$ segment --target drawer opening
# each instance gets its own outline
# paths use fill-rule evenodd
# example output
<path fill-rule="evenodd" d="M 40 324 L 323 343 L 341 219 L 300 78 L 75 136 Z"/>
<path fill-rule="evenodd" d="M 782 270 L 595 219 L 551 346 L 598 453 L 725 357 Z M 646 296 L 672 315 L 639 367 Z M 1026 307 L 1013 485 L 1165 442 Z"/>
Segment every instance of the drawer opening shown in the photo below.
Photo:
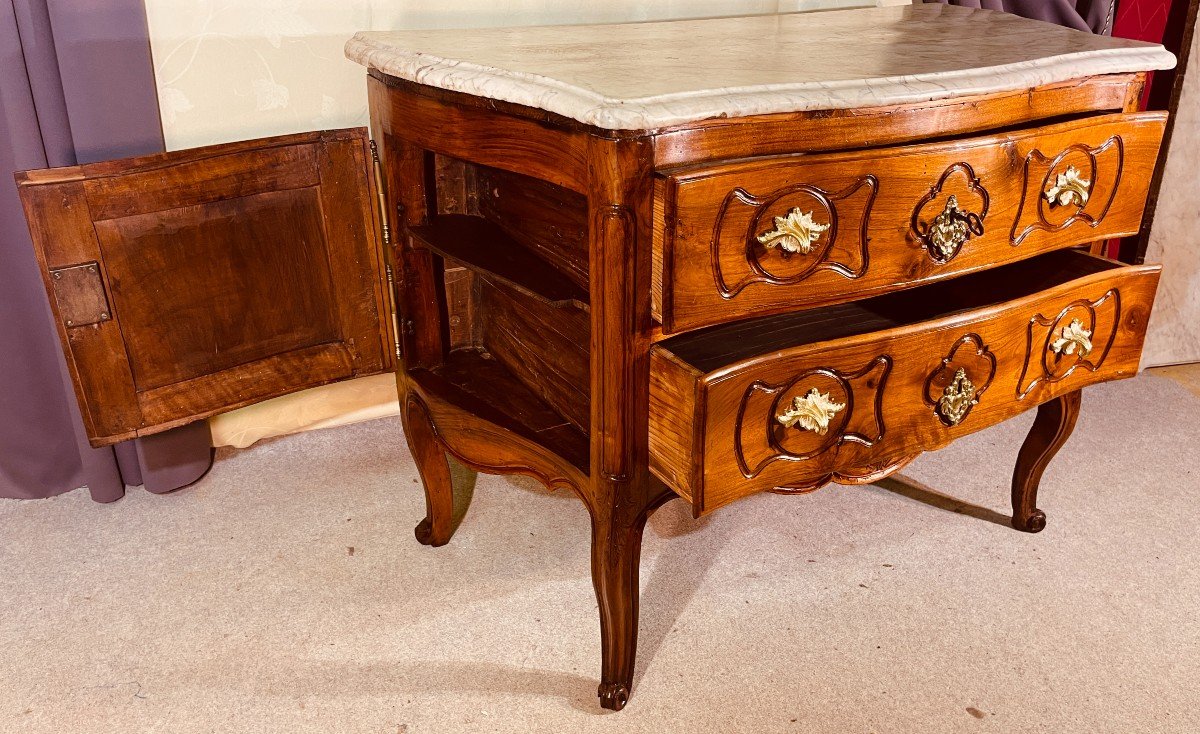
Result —
<path fill-rule="evenodd" d="M 1076 250 L 1062 250 L 985 271 L 869 299 L 780 315 L 755 318 L 699 330 L 664 340 L 658 345 L 701 372 L 710 372 L 732 363 L 777 350 L 849 337 L 919 323 L 1014 300 L 1093 274 L 1122 267 L 1120 263 Z"/>

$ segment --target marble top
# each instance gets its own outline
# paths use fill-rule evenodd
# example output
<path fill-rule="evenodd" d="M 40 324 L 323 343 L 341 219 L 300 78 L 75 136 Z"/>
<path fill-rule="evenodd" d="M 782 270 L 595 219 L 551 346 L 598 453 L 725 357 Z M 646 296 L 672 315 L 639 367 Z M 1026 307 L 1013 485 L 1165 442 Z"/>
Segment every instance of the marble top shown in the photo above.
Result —
<path fill-rule="evenodd" d="M 346 45 L 347 58 L 392 76 L 434 87 L 533 107 L 605 129 L 653 129 L 711 118 L 886 105 L 1021 89 L 1099 74 L 1172 69 L 1176 58 L 1159 45 L 1098 36 L 1004 13 L 937 4 L 691 20 L 619 24 L 357 33 Z"/>

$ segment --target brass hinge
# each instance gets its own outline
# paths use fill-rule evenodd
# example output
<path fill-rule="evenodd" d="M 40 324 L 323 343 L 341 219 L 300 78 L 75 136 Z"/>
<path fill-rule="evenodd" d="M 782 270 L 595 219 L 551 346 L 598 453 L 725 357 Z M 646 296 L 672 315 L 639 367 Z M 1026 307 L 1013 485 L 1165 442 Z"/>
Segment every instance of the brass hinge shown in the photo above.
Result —
<path fill-rule="evenodd" d="M 369 141 L 373 164 L 373 173 L 376 185 L 377 201 L 379 212 L 382 239 L 386 248 L 391 245 L 390 227 L 387 215 L 387 199 L 381 162 L 378 151 L 378 147 L 375 140 Z"/>
<path fill-rule="evenodd" d="M 393 346 L 397 364 L 402 360 L 401 336 L 397 311 L 394 275 L 392 261 L 394 255 L 391 243 L 391 233 L 387 210 L 387 194 L 377 143 L 372 139 L 369 143 L 371 152 L 379 213 L 381 237 L 383 241 L 388 304 L 393 330 Z"/>
<path fill-rule="evenodd" d="M 401 351 L 401 344 L 398 315 L 395 306 L 395 285 L 393 269 L 389 262 L 385 266 L 389 295 L 389 301 L 391 305 L 391 316 L 393 328 L 394 340 L 394 350 L 397 361 L 401 360 L 402 356 Z"/>

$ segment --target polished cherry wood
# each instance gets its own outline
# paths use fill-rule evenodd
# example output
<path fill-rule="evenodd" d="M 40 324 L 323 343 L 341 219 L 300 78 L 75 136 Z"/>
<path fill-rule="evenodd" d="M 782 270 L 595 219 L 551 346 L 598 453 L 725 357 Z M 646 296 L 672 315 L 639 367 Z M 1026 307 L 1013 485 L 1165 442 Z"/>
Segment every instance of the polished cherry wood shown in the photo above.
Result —
<path fill-rule="evenodd" d="M 588 136 L 573 129 L 551 127 L 523 116 L 499 115 L 495 110 L 446 102 L 445 96 L 413 93 L 411 85 L 373 71 L 368 80 L 368 93 L 371 101 L 372 129 L 377 130 L 374 120 L 397 132 L 404 131 L 407 140 L 420 140 L 424 150 L 532 177 L 580 193 L 586 193 L 589 177 L 587 155 Z"/>
<path fill-rule="evenodd" d="M 405 437 L 416 462 L 425 491 L 427 505 L 426 516 L 415 529 L 415 536 L 423 545 L 440 546 L 448 542 L 453 532 L 453 485 L 445 452 L 438 443 L 434 426 L 424 402 L 410 394 L 405 401 L 401 412 Z"/>
<path fill-rule="evenodd" d="M 365 129 L 288 136 L 17 175 L 18 183 L 90 439 L 95 446 L 149 434 L 278 395 L 350 377 L 387 371 L 393 365 L 375 201 Z"/>
<path fill-rule="evenodd" d="M 1131 234 L 1138 230 L 1164 127 L 1165 112 L 1096 117 L 992 135 L 974 136 L 936 143 L 821 155 L 790 156 L 688 167 L 665 175 L 660 184 L 655 230 L 654 311 L 668 333 L 725 322 L 731 319 L 841 302 L 973 272 L 1059 248 Z M 765 246 L 757 237 L 775 229 L 776 219 L 796 210 L 809 215 L 820 230 L 806 253 Z M 964 233 L 965 241 L 943 253 L 931 232 L 953 196 L 964 216 L 976 216 L 977 230 Z M 1049 204 L 1043 194 L 1072 166 L 1090 183 L 1086 206 Z"/>
<path fill-rule="evenodd" d="M 698 516 L 750 494 L 766 490 L 809 491 L 831 482 L 870 483 L 896 471 L 920 454 L 1087 385 L 1135 375 L 1159 273 L 1158 266 L 1124 267 L 1079 251 L 1056 253 L 915 290 L 852 303 L 717 327 L 660 342 L 652 349 L 650 437 L 651 466 L 656 475 L 690 501 Z M 782 425 L 778 417 L 814 389 L 840 407 L 823 432 Z M 959 420 L 948 422 L 939 402 L 960 368 L 973 387 L 973 402 Z M 1053 345 L 1076 319 L 1090 333 L 1091 348 L 1055 353 Z"/>
<path fill-rule="evenodd" d="M 960 96 L 920 103 L 709 120 L 654 132 L 655 166 L 659 169 L 711 161 L 886 146 L 1026 125 L 1035 121 L 1108 111 L 1134 111 L 1146 75 L 1140 73 L 1105 75 L 1013 92 Z"/>

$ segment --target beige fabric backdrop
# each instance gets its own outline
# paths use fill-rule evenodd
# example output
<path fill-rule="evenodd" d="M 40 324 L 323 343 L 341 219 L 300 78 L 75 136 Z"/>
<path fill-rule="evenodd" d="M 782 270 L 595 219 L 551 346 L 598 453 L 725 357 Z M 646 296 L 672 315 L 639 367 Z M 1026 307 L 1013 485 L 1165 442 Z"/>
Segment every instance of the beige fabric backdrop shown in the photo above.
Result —
<path fill-rule="evenodd" d="M 365 125 L 368 117 L 363 69 L 343 58 L 344 41 L 356 31 L 370 29 L 461 27 L 628 21 L 796 11 L 852 6 L 909 4 L 905 0 L 145 0 L 166 142 L 169 150 L 309 130 Z M 383 375 L 297 393 L 219 416 L 210 421 L 215 445 L 245 446 L 266 437 L 398 413 L 393 378 Z"/>
<path fill-rule="evenodd" d="M 1186 75 L 1160 195 L 1146 258 L 1148 262 L 1161 262 L 1164 268 L 1143 357 L 1143 367 L 1200 362 L 1200 218 L 1200 206 L 1197 199 L 1200 188 L 1200 85 L 1200 34 L 1195 34 L 1191 54 L 1192 71 Z"/>

